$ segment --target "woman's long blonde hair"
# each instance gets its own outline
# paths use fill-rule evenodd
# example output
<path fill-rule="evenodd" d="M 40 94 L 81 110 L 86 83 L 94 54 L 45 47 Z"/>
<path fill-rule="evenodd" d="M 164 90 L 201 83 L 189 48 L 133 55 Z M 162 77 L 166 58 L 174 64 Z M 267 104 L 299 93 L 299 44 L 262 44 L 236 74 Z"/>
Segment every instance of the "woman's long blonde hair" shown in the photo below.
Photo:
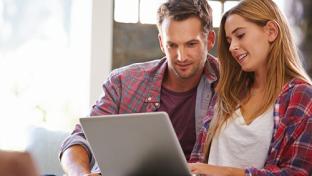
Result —
<path fill-rule="evenodd" d="M 268 107 L 272 105 L 281 91 L 284 84 L 288 81 L 294 78 L 299 78 L 311 84 L 311 80 L 304 70 L 298 55 L 297 50 L 293 41 L 287 21 L 275 3 L 271 0 L 242 0 L 239 4 L 228 11 L 222 17 L 218 39 L 218 56 L 220 63 L 220 77 L 219 82 L 216 88 L 219 97 L 217 102 L 215 115 L 211 123 L 207 134 L 205 151 L 204 151 L 206 161 L 208 158 L 209 149 L 213 138 L 220 130 L 220 129 L 234 113 L 242 99 L 245 98 L 254 81 L 254 73 L 250 72 L 244 72 L 229 51 L 229 43 L 227 42 L 225 30 L 225 22 L 230 15 L 236 14 L 244 18 L 248 21 L 256 24 L 262 27 L 266 25 L 268 21 L 274 21 L 278 27 L 278 36 L 272 44 L 270 52 L 268 55 L 268 71 L 266 77 L 266 81 L 263 106 L 257 112 L 263 113 Z"/>

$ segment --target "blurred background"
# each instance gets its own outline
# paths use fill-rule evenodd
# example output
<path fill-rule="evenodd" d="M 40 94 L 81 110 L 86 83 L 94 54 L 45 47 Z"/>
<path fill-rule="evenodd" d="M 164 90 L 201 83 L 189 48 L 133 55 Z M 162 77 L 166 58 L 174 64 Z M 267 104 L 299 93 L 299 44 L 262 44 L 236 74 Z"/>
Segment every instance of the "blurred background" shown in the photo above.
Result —
<path fill-rule="evenodd" d="M 112 69 L 127 65 L 136 62 L 140 62 L 159 58 L 163 56 L 159 48 L 157 36 L 158 32 L 155 25 L 156 9 L 164 0 L 95 0 L 91 1 L 83 0 L 0 0 L 0 145 L 0 149 L 17 150 L 24 150 L 31 145 L 29 141 L 33 141 L 34 127 L 40 128 L 54 132 L 63 131 L 67 134 L 72 130 L 79 117 L 87 116 L 91 107 L 101 95 L 101 84 Z M 312 47 L 311 43 L 312 39 L 311 19 L 312 15 L 312 0 L 275 0 L 289 20 L 306 69 L 312 76 Z M 237 4 L 239 0 L 208 0 L 209 4 L 212 6 L 214 18 L 214 27 L 217 32 L 222 13 Z M 215 48 L 210 52 L 215 55 Z"/>

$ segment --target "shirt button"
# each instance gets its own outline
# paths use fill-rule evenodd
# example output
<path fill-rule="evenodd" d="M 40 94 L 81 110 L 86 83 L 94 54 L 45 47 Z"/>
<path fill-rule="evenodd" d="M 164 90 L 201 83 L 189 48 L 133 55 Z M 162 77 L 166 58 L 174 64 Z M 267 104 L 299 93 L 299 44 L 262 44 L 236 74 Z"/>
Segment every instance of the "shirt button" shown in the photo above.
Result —
<path fill-rule="evenodd" d="M 150 101 L 153 99 L 150 97 L 149 96 L 147 100 Z"/>

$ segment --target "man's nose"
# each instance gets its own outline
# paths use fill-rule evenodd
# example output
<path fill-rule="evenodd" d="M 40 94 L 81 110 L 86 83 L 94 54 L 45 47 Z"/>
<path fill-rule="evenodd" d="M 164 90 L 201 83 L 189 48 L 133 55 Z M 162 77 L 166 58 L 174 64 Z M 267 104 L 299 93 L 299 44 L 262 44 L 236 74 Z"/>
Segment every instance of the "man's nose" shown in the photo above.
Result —
<path fill-rule="evenodd" d="M 178 50 L 178 59 L 177 57 L 178 61 L 182 62 L 186 60 L 186 52 L 184 48 L 182 47 L 181 46 Z"/>

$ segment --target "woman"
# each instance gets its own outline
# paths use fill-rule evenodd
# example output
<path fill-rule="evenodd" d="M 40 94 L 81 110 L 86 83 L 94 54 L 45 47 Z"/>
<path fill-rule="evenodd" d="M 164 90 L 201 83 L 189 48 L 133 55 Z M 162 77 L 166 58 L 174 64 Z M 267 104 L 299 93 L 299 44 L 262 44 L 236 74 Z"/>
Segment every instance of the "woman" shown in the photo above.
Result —
<path fill-rule="evenodd" d="M 216 89 L 219 95 L 215 113 L 211 122 L 207 122 L 209 127 L 206 138 L 205 147 L 205 161 L 209 164 L 200 163 L 190 164 L 191 171 L 196 174 L 221 175 L 312 175 L 312 92 L 311 81 L 303 69 L 290 33 L 287 22 L 276 5 L 272 0 L 243 0 L 235 7 L 225 13 L 221 21 L 218 45 L 218 52 L 220 63 L 220 80 Z"/>

